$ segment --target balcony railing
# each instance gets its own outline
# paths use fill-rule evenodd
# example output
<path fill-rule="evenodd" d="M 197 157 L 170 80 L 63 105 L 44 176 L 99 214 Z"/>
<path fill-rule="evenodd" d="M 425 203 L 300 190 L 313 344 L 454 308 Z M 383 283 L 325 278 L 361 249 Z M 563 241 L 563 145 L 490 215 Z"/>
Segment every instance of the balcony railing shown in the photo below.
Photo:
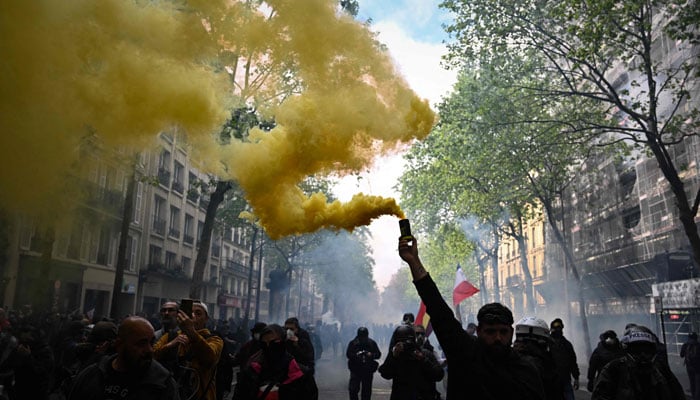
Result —
<path fill-rule="evenodd" d="M 231 259 L 227 259 L 225 263 L 224 264 L 225 268 L 228 269 L 233 272 L 236 273 L 243 275 L 247 275 L 248 271 L 248 267 L 235 260 Z"/>
<path fill-rule="evenodd" d="M 176 192 L 182 194 L 184 190 L 184 186 L 183 185 L 180 181 L 176 180 L 173 180 L 172 185 L 172 190 Z"/>
<path fill-rule="evenodd" d="M 166 225 L 166 221 L 164 219 L 160 219 L 156 218 L 153 222 L 153 228 L 154 232 L 158 234 L 163 235 L 165 234 Z"/>
<path fill-rule="evenodd" d="M 158 171 L 158 182 L 162 185 L 166 187 L 169 187 L 170 183 L 170 171 L 166 170 L 166 169 L 161 167 Z"/>
<path fill-rule="evenodd" d="M 199 198 L 199 193 L 197 190 L 197 189 L 192 188 L 188 190 L 187 195 L 187 200 L 191 202 L 196 204 Z"/>
<path fill-rule="evenodd" d="M 194 237 L 190 235 L 186 234 L 183 237 L 183 241 L 188 244 L 190 244 L 190 245 L 194 243 Z"/>
<path fill-rule="evenodd" d="M 169 230 L 169 237 L 178 238 L 179 240 L 180 234 L 180 230 L 176 228 L 171 227 Z"/>

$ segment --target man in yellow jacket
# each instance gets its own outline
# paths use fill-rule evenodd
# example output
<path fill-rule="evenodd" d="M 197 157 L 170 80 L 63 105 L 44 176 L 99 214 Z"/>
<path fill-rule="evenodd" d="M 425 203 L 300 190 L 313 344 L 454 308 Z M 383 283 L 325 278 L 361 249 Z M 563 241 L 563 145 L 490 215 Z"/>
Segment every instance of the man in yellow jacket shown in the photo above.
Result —
<path fill-rule="evenodd" d="M 221 338 L 213 335 L 205 327 L 209 318 L 207 305 L 203 303 L 195 302 L 192 307 L 192 316 L 188 315 L 180 309 L 177 316 L 179 330 L 174 338 L 167 334 L 160 338 L 154 348 L 154 358 L 162 362 L 166 365 L 172 365 L 174 374 L 182 390 L 196 391 L 196 395 L 181 392 L 181 397 L 202 400 L 216 400 L 216 385 L 215 378 L 217 364 L 223 348 L 223 342 Z"/>

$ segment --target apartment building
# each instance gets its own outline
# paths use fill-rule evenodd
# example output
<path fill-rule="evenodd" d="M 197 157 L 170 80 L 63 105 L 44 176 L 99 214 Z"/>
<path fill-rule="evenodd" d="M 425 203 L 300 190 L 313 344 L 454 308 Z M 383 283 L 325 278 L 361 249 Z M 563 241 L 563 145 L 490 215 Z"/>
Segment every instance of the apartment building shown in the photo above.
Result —
<path fill-rule="evenodd" d="M 575 265 L 570 265 L 559 245 L 555 242 L 549 221 L 534 221 L 537 231 L 527 235 L 527 252 L 533 277 L 537 306 L 544 314 L 561 316 L 570 327 L 570 335 L 580 334 L 579 293 L 583 297 L 591 336 L 611 328 L 621 331 L 627 322 L 643 323 L 655 329 L 668 345 L 669 354 L 678 354 L 679 345 L 686 341 L 688 332 L 700 330 L 700 297 L 687 294 L 700 286 L 700 271 L 693 261 L 687 238 L 679 220 L 675 197 L 655 158 L 642 149 L 635 149 L 627 158 L 601 155 L 582 166 L 575 181 L 565 192 L 556 212 L 556 224 L 563 233 L 573 253 Z M 498 269 L 501 300 L 518 314 L 525 309 L 526 298 L 523 294 L 523 276 L 517 242 L 502 236 L 499 249 Z M 684 189 L 692 201 L 700 188 L 700 140 L 695 132 L 688 132 L 681 142 L 669 148 L 670 155 L 685 185 Z M 678 66 L 683 60 L 696 59 L 700 53 L 700 46 L 685 48 L 664 36 L 658 28 L 651 51 L 653 59 L 667 66 Z M 634 68 L 639 60 L 632 59 L 628 65 L 618 65 L 608 71 L 608 77 L 618 91 L 634 94 L 645 89 L 634 83 Z M 673 99 L 662 96 L 658 104 L 658 114 L 667 116 L 673 112 L 686 112 L 697 106 L 700 90 L 697 81 L 689 86 L 690 100 L 676 108 Z M 492 272 L 487 268 L 485 281 L 493 286 Z M 654 16 L 654 26 L 661 26 L 662 13 Z M 574 279 L 573 268 L 577 270 L 581 280 Z M 620 125 L 630 124 L 629 120 L 621 119 Z M 664 305 L 664 295 L 671 296 Z M 543 241 L 538 251 L 538 239 Z"/>
<path fill-rule="evenodd" d="M 37 309 L 53 308 L 63 312 L 83 312 L 98 316 L 110 314 L 110 310 L 124 203 L 128 184 L 136 172 L 133 213 L 127 240 L 127 262 L 121 290 L 119 312 L 129 314 L 144 312 L 148 315 L 155 313 L 163 301 L 189 297 L 190 284 L 209 196 L 201 193 L 199 182 L 207 182 L 209 178 L 197 170 L 189 158 L 182 137 L 163 133 L 158 136 L 158 149 L 141 153 L 137 160 L 125 151 L 105 151 L 96 139 L 82 161 L 87 167 L 70 179 L 80 192 L 72 210 L 48 224 L 17 215 L 6 264 L 3 269 L 3 299 L 5 305 L 14 308 L 30 303 Z M 219 318 L 242 317 L 250 294 L 250 313 L 254 316 L 258 284 L 265 268 L 264 260 L 253 262 L 253 273 L 249 274 L 250 240 L 245 230 L 219 224 L 213 233 L 209 258 L 204 273 L 204 284 L 201 300 L 208 304 L 212 317 Z"/>

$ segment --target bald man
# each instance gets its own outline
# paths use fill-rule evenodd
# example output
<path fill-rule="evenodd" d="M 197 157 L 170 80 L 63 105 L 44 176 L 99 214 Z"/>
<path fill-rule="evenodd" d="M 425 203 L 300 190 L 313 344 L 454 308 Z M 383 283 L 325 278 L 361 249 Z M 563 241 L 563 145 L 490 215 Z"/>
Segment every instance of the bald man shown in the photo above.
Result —
<path fill-rule="evenodd" d="M 82 371 L 77 377 L 68 400 L 139 400 L 144 399 L 167 400 L 179 400 L 178 392 L 174 381 L 169 371 L 153 359 L 153 344 L 155 340 L 153 327 L 146 319 L 139 317 L 128 317 L 119 325 L 115 346 L 117 353 L 113 356 L 104 358 L 99 364 L 93 364 Z"/>

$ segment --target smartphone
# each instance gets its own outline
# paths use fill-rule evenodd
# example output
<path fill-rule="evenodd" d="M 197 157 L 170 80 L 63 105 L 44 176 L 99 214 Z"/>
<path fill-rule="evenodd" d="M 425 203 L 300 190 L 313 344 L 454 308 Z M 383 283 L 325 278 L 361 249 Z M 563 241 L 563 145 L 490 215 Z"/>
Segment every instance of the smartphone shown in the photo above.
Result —
<path fill-rule="evenodd" d="M 181 299 L 180 308 L 187 316 L 191 318 L 192 316 L 193 299 Z"/>

